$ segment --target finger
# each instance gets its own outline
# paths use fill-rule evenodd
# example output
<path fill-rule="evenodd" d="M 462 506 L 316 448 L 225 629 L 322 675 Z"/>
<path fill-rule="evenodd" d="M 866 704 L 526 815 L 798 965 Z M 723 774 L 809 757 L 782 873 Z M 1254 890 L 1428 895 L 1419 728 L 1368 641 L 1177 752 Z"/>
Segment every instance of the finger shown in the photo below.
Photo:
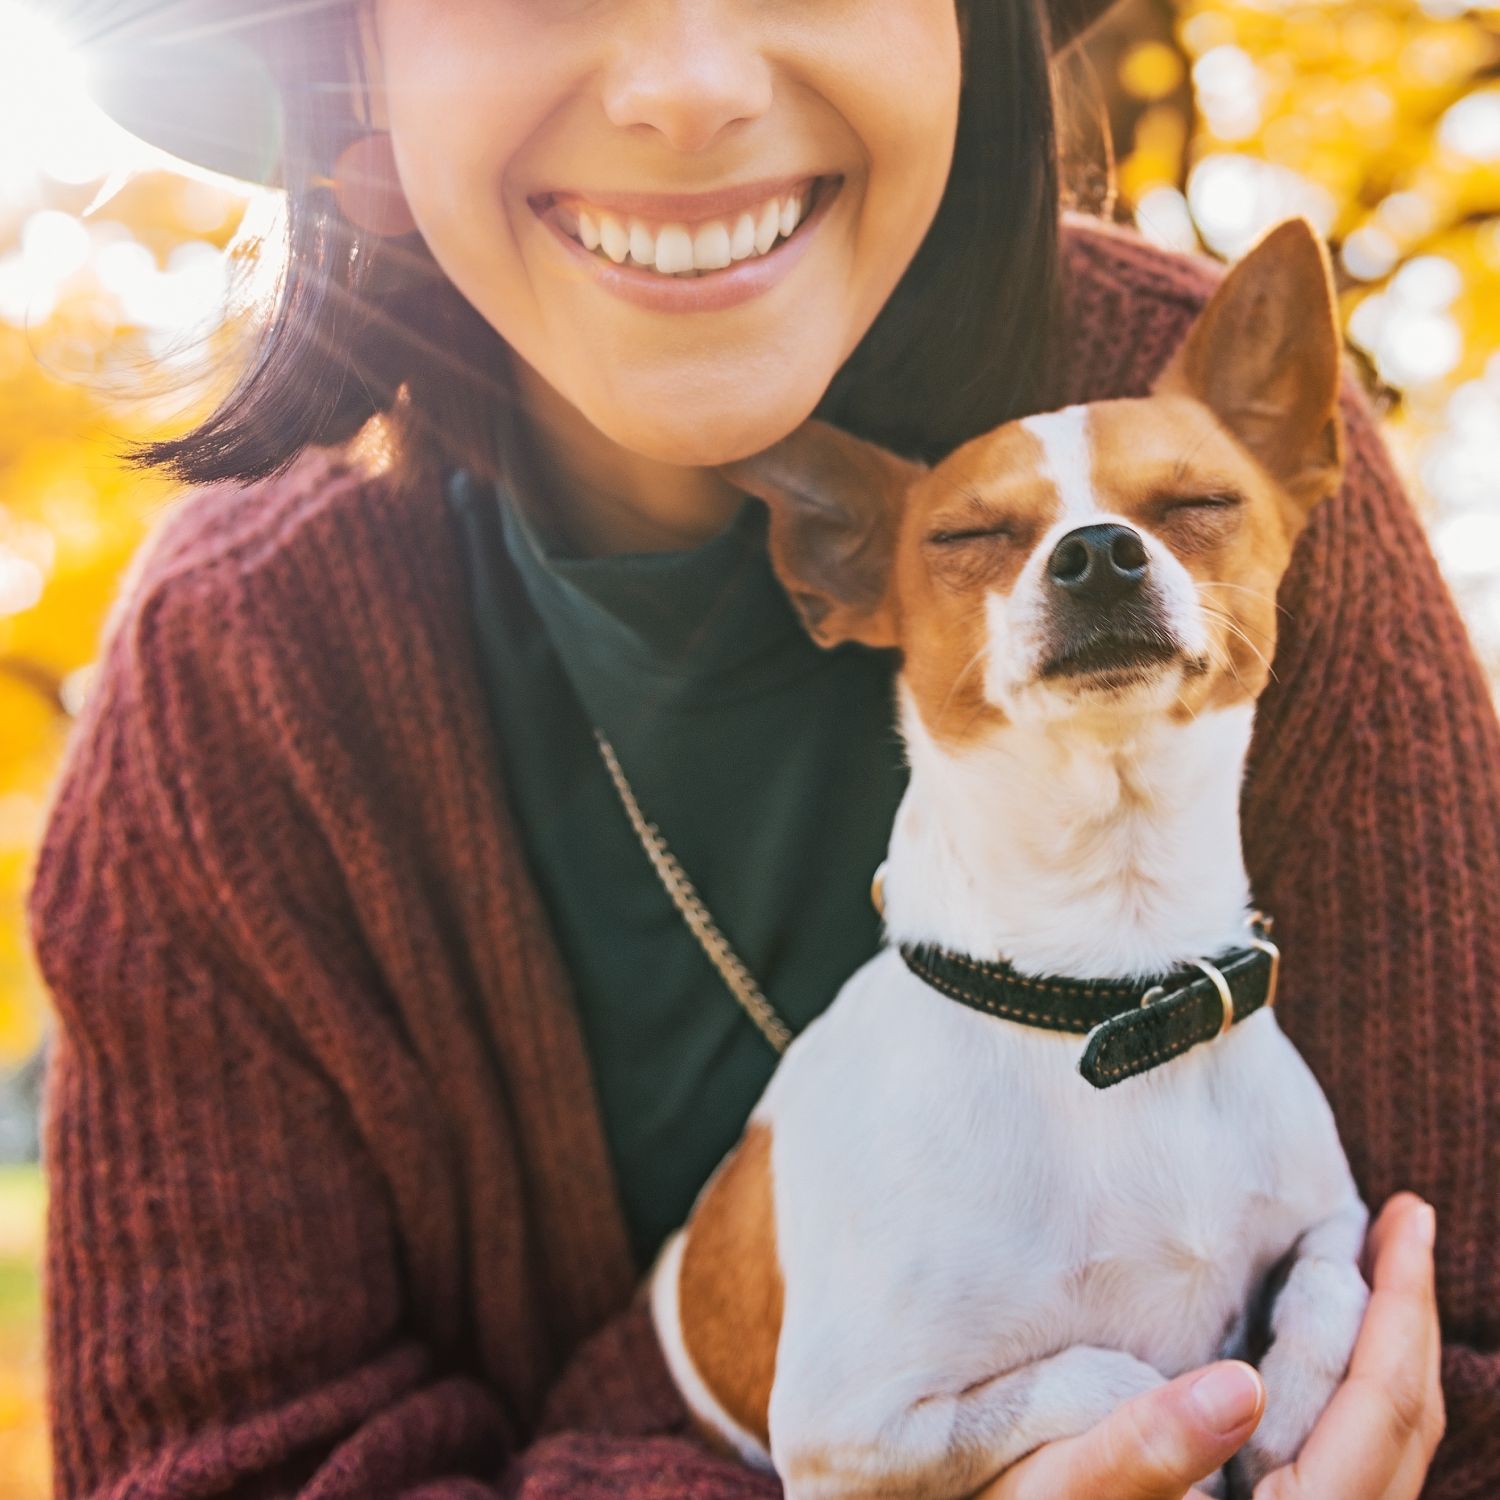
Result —
<path fill-rule="evenodd" d="M 1253 1368 L 1237 1361 L 1225 1361 L 1188 1374 L 1129 1401 L 1083 1435 L 1048 1444 L 1009 1471 L 985 1495 L 987 1500 L 1056 1500 L 1060 1496 L 1108 1496 L 1110 1500 L 1182 1500 L 1198 1482 L 1214 1474 L 1246 1440 L 1263 1414 L 1265 1389 Z"/>
<path fill-rule="evenodd" d="M 1391 1287 L 1415 1295 L 1426 1307 L 1420 1361 L 1424 1387 L 1429 1399 L 1440 1394 L 1441 1336 L 1436 1300 L 1434 1252 L 1436 1223 L 1435 1209 L 1412 1193 L 1399 1193 L 1388 1202 L 1372 1239 L 1375 1258 L 1372 1285 L 1377 1289 Z"/>
<path fill-rule="evenodd" d="M 1421 1445 L 1435 1415 L 1430 1410 L 1429 1343 L 1438 1339 L 1429 1229 L 1431 1209 L 1413 1195 L 1403 1194 L 1386 1205 L 1371 1236 L 1374 1255 L 1372 1296 L 1351 1359 L 1349 1374 L 1337 1390 L 1290 1471 L 1282 1471 L 1268 1492 L 1277 1495 L 1344 1497 L 1382 1496 L 1403 1467 L 1409 1447 Z"/>
<path fill-rule="evenodd" d="M 1369 1231 L 1361 1260 L 1361 1269 L 1367 1282 L 1373 1284 L 1375 1263 L 1378 1259 L 1382 1248 L 1390 1243 L 1406 1217 L 1424 1204 L 1424 1200 L 1412 1191 L 1402 1190 L 1391 1196 L 1385 1203 Z"/>
<path fill-rule="evenodd" d="M 1385 1205 L 1391 1212 L 1385 1224 L 1376 1225 L 1380 1233 L 1375 1237 L 1375 1286 L 1397 1285 L 1416 1265 L 1420 1276 L 1407 1282 L 1426 1305 L 1421 1353 L 1412 1363 L 1422 1371 L 1421 1411 L 1417 1424 L 1417 1446 L 1428 1461 L 1446 1425 L 1441 1380 L 1442 1337 L 1436 1298 L 1434 1259 L 1436 1217 L 1433 1208 L 1411 1193 L 1400 1193 Z M 1404 1250 L 1397 1250 L 1396 1242 L 1405 1235 Z M 1404 1254 L 1407 1270 L 1401 1268 Z"/>

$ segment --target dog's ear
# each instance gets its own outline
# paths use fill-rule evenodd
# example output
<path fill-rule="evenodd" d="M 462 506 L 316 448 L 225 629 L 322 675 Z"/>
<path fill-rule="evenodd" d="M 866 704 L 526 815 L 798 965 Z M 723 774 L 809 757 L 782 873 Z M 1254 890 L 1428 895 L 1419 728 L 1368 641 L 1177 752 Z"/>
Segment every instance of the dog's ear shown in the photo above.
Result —
<path fill-rule="evenodd" d="M 1301 517 L 1338 486 L 1342 471 L 1343 443 L 1338 403 L 1342 347 L 1329 260 L 1321 238 L 1306 219 L 1296 218 L 1279 225 L 1230 270 L 1152 389 L 1154 393 L 1189 394 L 1208 406 L 1296 502 Z"/>
<path fill-rule="evenodd" d="M 892 597 L 892 568 L 903 499 L 924 467 L 816 419 L 809 419 L 784 439 L 757 454 L 717 467 L 730 482 L 765 501 L 770 511 L 769 542 L 774 570 L 813 638 L 824 647 L 851 640 L 882 648 L 898 644 Z"/>

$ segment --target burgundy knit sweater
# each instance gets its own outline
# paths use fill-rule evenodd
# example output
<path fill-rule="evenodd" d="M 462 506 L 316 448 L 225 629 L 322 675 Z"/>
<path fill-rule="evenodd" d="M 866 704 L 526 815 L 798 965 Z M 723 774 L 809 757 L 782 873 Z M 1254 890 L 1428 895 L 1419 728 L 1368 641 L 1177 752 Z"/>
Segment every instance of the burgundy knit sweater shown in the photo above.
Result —
<path fill-rule="evenodd" d="M 632 1292 L 634 1274 L 566 975 L 528 877 L 496 767 L 456 546 L 439 486 L 368 474 L 347 455 L 312 449 L 279 481 L 201 491 L 172 512 L 134 570 L 110 622 L 100 673 L 68 748 L 29 898 L 32 938 L 59 1015 L 45 1121 L 52 1198 L 45 1286 L 58 1497 L 304 1496 L 309 1500 L 775 1496 L 777 1484 L 695 1445 Z M 1449 1425 L 1427 1492 L 1444 1500 L 1500 1494 L 1500 729 L 1462 628 L 1361 399 L 1350 392 L 1348 482 L 1305 533 L 1286 584 L 1276 680 L 1262 702 L 1243 807 L 1249 869 L 1284 945 L 1281 1021 L 1326 1088 L 1366 1201 L 1409 1186 L 1435 1202 Z M 1056 357 L 1056 402 L 1143 393 L 1203 301 L 1213 273 L 1116 233 L 1072 228 L 1066 238 L 1067 316 Z"/>

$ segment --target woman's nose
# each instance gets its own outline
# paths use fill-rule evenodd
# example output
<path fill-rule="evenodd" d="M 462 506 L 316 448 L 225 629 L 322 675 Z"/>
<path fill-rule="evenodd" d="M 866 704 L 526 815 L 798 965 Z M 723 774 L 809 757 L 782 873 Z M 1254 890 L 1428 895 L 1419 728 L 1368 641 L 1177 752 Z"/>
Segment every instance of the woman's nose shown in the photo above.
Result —
<path fill-rule="evenodd" d="M 640 0 L 624 8 L 605 77 L 603 101 L 607 118 L 620 128 L 646 125 L 657 131 L 674 149 L 687 153 L 703 151 L 732 122 L 755 118 L 768 110 L 772 95 L 771 69 L 761 51 L 756 28 L 746 20 L 746 8 L 736 0 Z"/>

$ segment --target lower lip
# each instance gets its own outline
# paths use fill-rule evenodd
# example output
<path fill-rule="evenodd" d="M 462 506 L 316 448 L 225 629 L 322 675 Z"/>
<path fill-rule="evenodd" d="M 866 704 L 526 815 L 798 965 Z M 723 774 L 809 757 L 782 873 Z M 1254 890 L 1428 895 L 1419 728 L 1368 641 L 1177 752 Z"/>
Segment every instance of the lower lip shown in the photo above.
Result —
<path fill-rule="evenodd" d="M 741 261 L 706 276 L 679 279 L 627 265 L 618 265 L 591 252 L 548 218 L 542 221 L 567 254 L 605 289 L 634 304 L 657 311 L 686 313 L 717 310 L 737 305 L 765 293 L 783 279 L 806 253 L 815 234 L 842 190 L 843 177 L 824 181 L 812 210 L 789 238 L 779 240 L 770 252 Z"/>
<path fill-rule="evenodd" d="M 1084 659 L 1054 660 L 1043 665 L 1040 675 L 1043 680 L 1066 683 L 1071 686 L 1117 687 L 1128 683 L 1146 680 L 1171 663 L 1180 659 L 1179 652 L 1160 646 L 1147 646 L 1135 655 L 1122 653 L 1113 660 L 1101 660 L 1091 663 Z"/>

